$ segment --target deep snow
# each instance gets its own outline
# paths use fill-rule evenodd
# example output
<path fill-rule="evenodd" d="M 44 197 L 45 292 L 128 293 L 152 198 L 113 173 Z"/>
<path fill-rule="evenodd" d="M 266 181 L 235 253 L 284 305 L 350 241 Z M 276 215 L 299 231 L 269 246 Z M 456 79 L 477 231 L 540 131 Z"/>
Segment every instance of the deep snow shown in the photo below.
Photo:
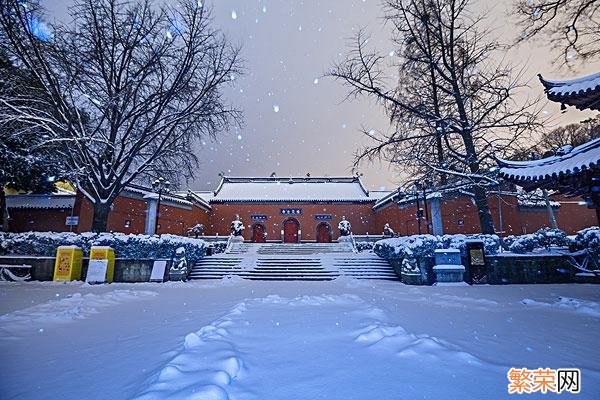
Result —
<path fill-rule="evenodd" d="M 528 285 L 456 287 L 413 287 L 394 282 L 339 280 L 328 282 L 261 282 L 233 279 L 224 281 L 156 284 L 116 284 L 92 286 L 80 283 L 0 283 L 0 398 L 5 399 L 251 399 L 509 399 L 506 374 L 511 367 L 582 368 L 581 394 L 529 394 L 522 398 L 567 398 L 598 399 L 600 394 L 600 350 L 597 342 L 600 331 L 600 290 L 594 285 Z"/>

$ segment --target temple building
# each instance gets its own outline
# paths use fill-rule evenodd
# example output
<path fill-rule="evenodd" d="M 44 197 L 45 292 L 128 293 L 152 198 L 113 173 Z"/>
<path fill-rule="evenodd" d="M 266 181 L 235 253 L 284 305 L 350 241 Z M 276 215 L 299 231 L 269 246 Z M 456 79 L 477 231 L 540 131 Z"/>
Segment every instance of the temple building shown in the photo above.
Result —
<path fill-rule="evenodd" d="M 339 236 L 338 224 L 344 218 L 351 223 L 353 235 L 382 235 L 385 223 L 397 234 L 406 235 L 421 233 L 444 234 L 470 234 L 480 232 L 478 214 L 467 184 L 427 190 L 421 193 L 404 193 L 399 190 L 389 191 L 382 190 L 368 191 L 359 177 L 223 177 L 215 191 L 173 192 L 163 195 L 158 209 L 158 196 L 150 189 L 139 186 L 128 187 L 115 201 L 108 222 L 108 231 L 131 233 L 169 233 L 191 236 L 190 228 L 203 224 L 202 236 L 229 236 L 231 222 L 239 218 L 245 227 L 243 234 L 244 240 L 256 242 L 327 242 L 336 240 Z M 91 230 L 92 204 L 80 193 L 63 192 L 49 195 L 8 195 L 9 231 L 63 231 L 83 232 Z M 529 195 L 511 185 L 501 191 L 489 192 L 488 201 L 498 234 L 503 235 L 530 233 L 549 225 L 546 204 L 534 193 Z M 570 198 L 557 194 L 550 197 L 559 227 L 570 234 L 589 226 L 594 217 L 594 212 L 586 207 L 581 198 Z"/>

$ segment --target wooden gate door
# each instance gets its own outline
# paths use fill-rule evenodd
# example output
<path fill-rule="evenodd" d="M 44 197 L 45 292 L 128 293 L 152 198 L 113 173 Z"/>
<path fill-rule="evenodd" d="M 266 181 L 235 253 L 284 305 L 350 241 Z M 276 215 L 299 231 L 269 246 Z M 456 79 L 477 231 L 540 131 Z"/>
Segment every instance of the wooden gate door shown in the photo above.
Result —
<path fill-rule="evenodd" d="M 298 243 L 298 239 L 299 237 L 298 233 L 299 229 L 299 222 L 294 219 L 289 219 L 284 222 L 284 243 Z"/>
<path fill-rule="evenodd" d="M 265 239 L 264 232 L 265 234 L 265 229 L 264 225 L 260 224 L 254 224 L 253 226 L 252 241 L 255 243 L 265 243 Z"/>
<path fill-rule="evenodd" d="M 331 227 L 326 223 L 320 223 L 317 228 L 317 242 L 320 243 L 330 243 L 332 238 L 331 229 Z"/>

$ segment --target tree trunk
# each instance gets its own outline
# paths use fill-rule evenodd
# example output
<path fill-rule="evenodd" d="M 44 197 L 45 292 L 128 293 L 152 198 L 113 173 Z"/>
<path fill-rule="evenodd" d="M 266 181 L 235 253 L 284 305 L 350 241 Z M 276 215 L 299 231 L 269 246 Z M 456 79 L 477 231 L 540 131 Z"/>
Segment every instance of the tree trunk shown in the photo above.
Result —
<path fill-rule="evenodd" d="M 104 203 L 96 202 L 93 206 L 93 212 L 92 231 L 98 233 L 107 231 L 107 226 L 108 218 L 111 208 L 111 203 Z"/>
<path fill-rule="evenodd" d="M 3 232 L 7 232 L 9 227 L 8 226 L 8 215 L 6 205 L 6 198 L 4 190 L 4 184 L 0 183 L 0 214 L 1 212 L 0 218 L 1 216 L 0 223 L 0 231 Z"/>
<path fill-rule="evenodd" d="M 478 186 L 474 186 L 475 202 L 478 209 L 478 215 L 480 223 L 481 229 L 482 234 L 495 234 L 494 224 L 489 207 L 486 190 L 482 187 Z"/>
<path fill-rule="evenodd" d="M 487 196 L 487 192 L 485 188 L 477 184 L 480 182 L 475 182 L 475 185 L 473 186 L 474 198 L 478 211 L 478 215 L 480 223 L 481 233 L 486 234 L 495 234 L 494 224 L 489 207 Z M 480 167 L 478 162 L 472 161 L 477 159 L 477 154 L 471 133 L 467 128 L 461 135 L 465 146 L 467 160 L 470 160 L 469 167 L 472 174 L 480 174 Z"/>
<path fill-rule="evenodd" d="M 551 228 L 556 229 L 558 229 L 558 224 L 551 205 L 548 193 L 545 189 L 542 189 L 542 192 L 544 199 L 551 227 Z"/>

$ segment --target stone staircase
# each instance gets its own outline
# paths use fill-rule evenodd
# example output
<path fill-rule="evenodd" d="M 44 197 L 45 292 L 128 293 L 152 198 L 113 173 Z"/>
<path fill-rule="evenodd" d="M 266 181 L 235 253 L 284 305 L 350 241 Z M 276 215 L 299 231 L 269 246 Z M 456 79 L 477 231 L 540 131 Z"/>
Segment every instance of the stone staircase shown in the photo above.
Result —
<path fill-rule="evenodd" d="M 188 279 L 221 279 L 228 276 L 239 276 L 245 279 L 254 280 L 279 281 L 291 281 L 295 280 L 316 281 L 332 280 L 342 276 L 360 279 L 373 279 L 398 280 L 397 276 L 387 261 L 372 253 L 354 253 L 349 243 L 321 243 L 289 244 L 269 243 L 265 244 L 245 243 L 234 243 L 226 253 L 206 257 L 194 266 Z"/>

